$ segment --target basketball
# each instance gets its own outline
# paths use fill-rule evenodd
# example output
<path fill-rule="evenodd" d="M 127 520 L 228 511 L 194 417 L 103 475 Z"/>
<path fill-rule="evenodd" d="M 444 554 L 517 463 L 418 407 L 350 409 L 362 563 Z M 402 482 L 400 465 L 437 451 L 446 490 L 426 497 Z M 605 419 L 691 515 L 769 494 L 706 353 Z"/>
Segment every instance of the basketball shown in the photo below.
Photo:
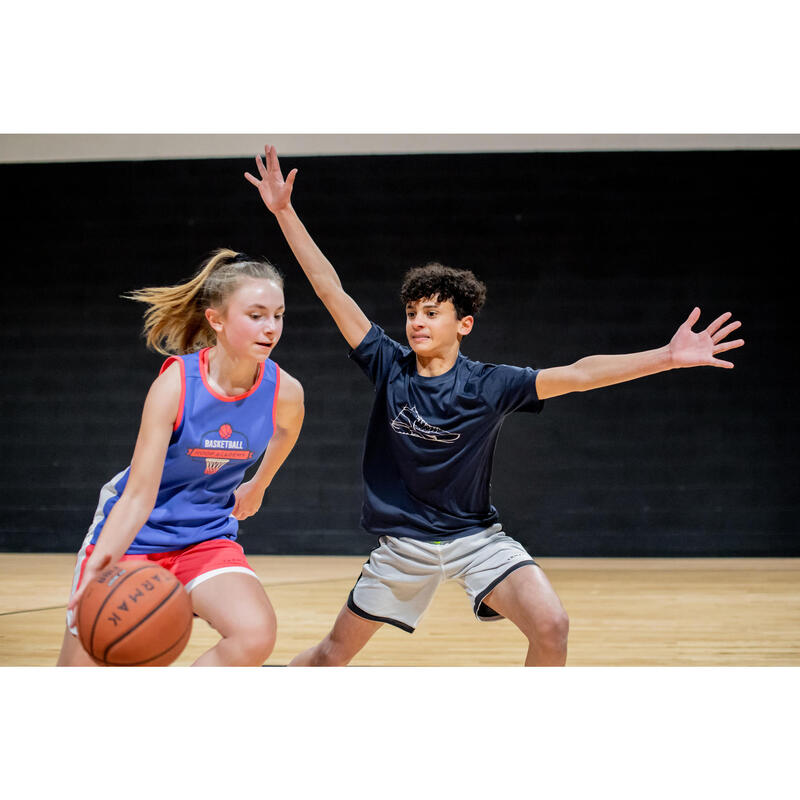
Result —
<path fill-rule="evenodd" d="M 173 662 L 185 648 L 191 634 L 193 615 L 189 595 L 175 576 L 160 566 L 132 560 L 122 562 L 105 570 L 87 585 L 78 605 L 77 618 L 79 637 L 85 650 L 98 664 L 106 666 L 165 666 Z"/>

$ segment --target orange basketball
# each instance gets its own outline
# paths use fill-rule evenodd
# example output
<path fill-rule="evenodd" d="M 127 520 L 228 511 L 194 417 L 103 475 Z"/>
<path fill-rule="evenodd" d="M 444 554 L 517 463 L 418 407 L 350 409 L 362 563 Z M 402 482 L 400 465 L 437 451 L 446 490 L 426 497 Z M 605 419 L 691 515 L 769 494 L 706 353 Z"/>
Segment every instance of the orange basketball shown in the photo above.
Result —
<path fill-rule="evenodd" d="M 78 604 L 77 623 L 80 640 L 85 650 L 98 664 L 108 666 L 165 666 L 173 662 L 183 651 L 191 634 L 193 615 L 189 595 L 175 576 L 160 566 L 130 559 L 103 571 L 87 586 Z"/>

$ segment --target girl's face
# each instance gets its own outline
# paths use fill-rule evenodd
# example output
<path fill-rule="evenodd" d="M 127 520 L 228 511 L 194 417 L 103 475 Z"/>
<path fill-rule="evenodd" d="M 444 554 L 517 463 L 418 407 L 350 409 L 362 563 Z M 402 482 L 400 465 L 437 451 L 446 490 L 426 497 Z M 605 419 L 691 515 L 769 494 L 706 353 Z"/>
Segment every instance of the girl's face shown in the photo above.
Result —
<path fill-rule="evenodd" d="M 284 297 L 282 289 L 272 280 L 256 278 L 245 278 L 228 298 L 224 311 L 208 309 L 206 315 L 219 340 L 238 357 L 249 357 L 261 362 L 267 359 L 279 341 L 283 329 Z"/>

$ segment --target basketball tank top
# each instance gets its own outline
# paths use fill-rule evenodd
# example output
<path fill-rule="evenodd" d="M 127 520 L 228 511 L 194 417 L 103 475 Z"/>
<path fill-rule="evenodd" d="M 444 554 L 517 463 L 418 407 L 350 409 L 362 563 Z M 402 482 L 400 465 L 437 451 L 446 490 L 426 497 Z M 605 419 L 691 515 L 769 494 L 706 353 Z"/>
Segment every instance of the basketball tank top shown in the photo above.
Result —
<path fill-rule="evenodd" d="M 155 506 L 147 521 L 137 534 L 127 551 L 131 554 L 173 551 L 214 538 L 237 539 L 238 521 L 230 515 L 234 505 L 234 491 L 242 481 L 246 470 L 261 457 L 274 431 L 276 402 L 280 380 L 280 371 L 276 363 L 268 359 L 260 367 L 254 384 L 247 392 L 235 397 L 222 396 L 211 388 L 207 378 L 207 348 L 196 353 L 168 358 L 161 369 L 161 373 L 175 361 L 180 365 L 182 389 L 180 406 L 167 452 Z M 130 473 L 129 467 L 110 480 L 101 491 L 100 500 L 90 532 L 90 543 L 95 544 L 111 511 L 125 489 Z"/>

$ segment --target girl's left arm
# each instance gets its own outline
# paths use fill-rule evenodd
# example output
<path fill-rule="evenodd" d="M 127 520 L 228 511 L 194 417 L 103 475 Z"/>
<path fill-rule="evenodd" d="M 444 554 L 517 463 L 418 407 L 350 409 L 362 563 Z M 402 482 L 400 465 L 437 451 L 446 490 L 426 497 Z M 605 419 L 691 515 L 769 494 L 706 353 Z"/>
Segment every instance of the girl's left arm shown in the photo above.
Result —
<path fill-rule="evenodd" d="M 304 417 L 304 395 L 301 383 L 281 369 L 279 394 L 276 400 L 275 427 L 259 468 L 253 478 L 241 484 L 235 491 L 235 503 L 232 515 L 240 521 L 255 514 L 262 504 L 264 494 L 278 470 L 293 448 L 299 436 Z"/>

